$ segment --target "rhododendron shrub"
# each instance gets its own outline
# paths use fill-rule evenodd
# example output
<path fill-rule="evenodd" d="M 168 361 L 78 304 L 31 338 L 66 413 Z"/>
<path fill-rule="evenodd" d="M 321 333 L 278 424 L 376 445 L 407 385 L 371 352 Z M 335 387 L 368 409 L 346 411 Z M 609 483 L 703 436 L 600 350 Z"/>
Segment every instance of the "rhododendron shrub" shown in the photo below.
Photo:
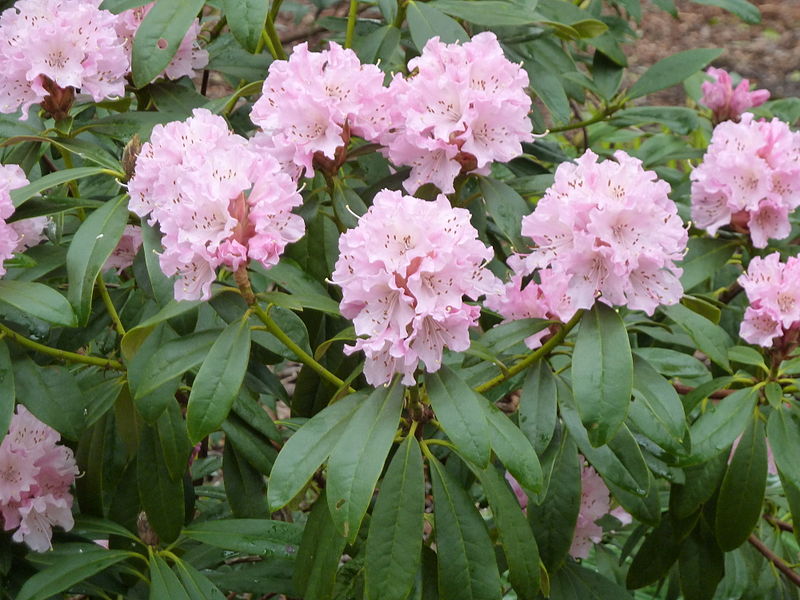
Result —
<path fill-rule="evenodd" d="M 663 1 L 642 12 L 637 1 L 491 0 L 268 2 L 22 0 L 1 4 L 0 31 L 0 598 L 27 600 L 51 598 L 276 598 L 314 600 L 800 599 L 795 538 L 800 479 L 800 269 L 797 256 L 800 155 L 797 98 L 773 98 L 751 77 L 734 87 L 721 49 L 691 49 L 627 71 L 626 44 Z M 739 16 L 755 22 L 759 11 L 751 2 L 699 2 Z M 688 99 L 658 107 L 655 93 L 683 82 Z"/>

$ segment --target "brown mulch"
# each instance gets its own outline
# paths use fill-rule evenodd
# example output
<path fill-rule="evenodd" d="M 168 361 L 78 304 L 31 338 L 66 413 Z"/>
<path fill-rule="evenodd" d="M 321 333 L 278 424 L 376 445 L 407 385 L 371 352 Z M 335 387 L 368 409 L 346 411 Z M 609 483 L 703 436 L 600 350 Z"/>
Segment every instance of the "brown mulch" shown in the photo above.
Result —
<path fill-rule="evenodd" d="M 643 0 L 643 18 L 638 30 L 641 38 L 626 48 L 634 78 L 660 59 L 679 51 L 693 48 L 708 47 L 724 48 L 725 52 L 715 61 L 714 66 L 738 73 L 760 88 L 770 89 L 774 98 L 800 95 L 800 0 L 752 0 L 762 12 L 762 22 L 756 26 L 748 24 L 720 8 L 698 5 L 688 0 L 676 0 L 679 16 L 677 20 L 648 1 Z M 683 103 L 683 92 L 678 86 L 658 98 L 665 103 Z"/>

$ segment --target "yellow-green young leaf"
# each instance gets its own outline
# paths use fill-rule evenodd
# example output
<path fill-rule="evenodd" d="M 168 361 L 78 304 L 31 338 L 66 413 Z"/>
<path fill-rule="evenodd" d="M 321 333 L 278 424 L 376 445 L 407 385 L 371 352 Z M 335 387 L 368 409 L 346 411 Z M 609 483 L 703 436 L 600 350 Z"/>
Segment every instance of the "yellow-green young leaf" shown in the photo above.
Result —
<path fill-rule="evenodd" d="M 300 524 L 266 519 L 222 519 L 194 523 L 183 530 L 183 535 L 191 539 L 219 548 L 251 555 L 256 555 L 273 558 L 295 558 L 303 533 L 303 528 Z"/>
<path fill-rule="evenodd" d="M 184 521 L 185 509 L 182 479 L 174 480 L 171 476 L 165 460 L 164 453 L 155 428 L 146 425 L 141 429 L 139 449 L 136 462 L 137 483 L 141 505 L 147 516 L 150 525 L 163 543 L 169 543 L 175 540 L 179 535 Z"/>
<path fill-rule="evenodd" d="M 758 418 L 754 418 L 742 436 L 729 465 L 721 486 L 716 506 L 715 529 L 716 538 L 722 550 L 727 551 L 733 550 L 745 542 L 760 519 L 766 485 L 767 469 L 767 448 L 763 424 Z"/>
<path fill-rule="evenodd" d="M 71 327 L 76 326 L 76 318 L 71 305 L 63 295 L 49 286 L 34 282 L 3 279 L 0 283 L 0 304 L 5 303 L 27 314 L 56 325 Z"/>
<path fill-rule="evenodd" d="M 419 445 L 414 436 L 408 436 L 400 446 L 391 462 L 381 485 L 379 494 L 372 515 L 365 553 L 365 590 L 367 600 L 405 600 L 411 591 L 420 565 L 423 534 L 425 499 L 423 463 Z"/>
<path fill-rule="evenodd" d="M 14 410 L 15 388 L 13 370 L 8 348 L 4 341 L 0 339 L 0 443 L 6 435 Z"/>
<path fill-rule="evenodd" d="M 305 486 L 314 473 L 327 458 L 339 439 L 351 417 L 366 397 L 366 393 L 357 393 L 348 396 L 319 412 L 290 437 L 280 452 L 270 473 L 267 501 L 271 512 L 275 512 L 290 502 Z"/>
<path fill-rule="evenodd" d="M 339 440 L 332 450 L 328 463 L 326 488 L 328 505 L 333 522 L 345 537 L 354 542 L 368 507 L 398 426 L 403 403 L 404 387 L 395 381 L 391 386 L 378 388 L 362 403 L 351 417 Z"/>
<path fill-rule="evenodd" d="M 163 558 L 157 554 L 153 553 L 150 557 L 150 589 L 149 600 L 163 600 L 168 598 L 171 600 L 191 600 L 178 577 L 172 570 Z"/>
<path fill-rule="evenodd" d="M 493 465 L 481 471 L 475 470 L 482 484 L 490 506 L 501 544 L 505 554 L 509 570 L 509 579 L 520 600 L 533 600 L 538 596 L 540 572 L 538 547 L 531 528 L 527 522 L 516 497 Z"/>
<path fill-rule="evenodd" d="M 120 196 L 94 211 L 79 227 L 70 244 L 66 259 L 67 272 L 69 281 L 68 297 L 76 312 L 78 325 L 87 325 L 91 309 L 95 281 L 103 266 L 121 238 L 128 219 L 127 196 Z"/>
<path fill-rule="evenodd" d="M 19 600 L 46 600 L 78 583 L 123 560 L 138 556 L 133 552 L 118 550 L 106 550 L 98 546 L 96 549 L 90 546 L 82 549 L 80 553 L 62 555 L 49 566 L 28 578 L 16 597 Z"/>
<path fill-rule="evenodd" d="M 501 583 L 493 547 L 484 522 L 467 492 L 449 475 L 442 464 L 436 458 L 429 456 L 429 463 L 434 499 L 434 506 L 439 598 L 443 600 L 500 600 L 502 596 Z"/>
<path fill-rule="evenodd" d="M 134 84 L 138 87 L 142 87 L 155 79 L 167 66 L 175 54 L 183 38 L 204 4 L 206 0 L 158 0 L 145 17 L 135 35 L 132 53 L 132 69 Z"/>
<path fill-rule="evenodd" d="M 408 3 L 407 14 L 408 25 L 412 40 L 419 51 L 423 49 L 429 39 L 437 35 L 443 43 L 464 42 L 469 41 L 469 36 L 457 22 L 437 9 L 423 2 L 412 0 Z"/>
<path fill-rule="evenodd" d="M 442 366 L 439 371 L 426 375 L 427 390 L 432 407 L 445 432 L 464 457 L 478 466 L 483 467 L 487 465 L 490 457 L 490 437 L 489 428 L 481 402 L 488 402 L 476 393 L 449 368 Z"/>
<path fill-rule="evenodd" d="M 202 364 L 192 386 L 187 409 L 187 425 L 190 439 L 196 443 L 218 428 L 227 416 L 239 391 L 246 372 L 250 354 L 250 328 L 247 320 L 243 319 L 229 324 L 214 343 Z"/>
<path fill-rule="evenodd" d="M 691 75 L 703 69 L 722 53 L 722 49 L 707 48 L 703 49 L 693 49 L 680 52 L 661 60 L 648 69 L 634 84 L 628 92 L 629 98 L 637 98 L 682 82 Z"/>
<path fill-rule="evenodd" d="M 519 427 L 530 441 L 537 453 L 541 455 L 549 444 L 555 430 L 557 415 L 557 401 L 556 380 L 546 360 L 540 360 L 530 367 L 521 391 L 519 407 Z"/>
<path fill-rule="evenodd" d="M 573 355 L 572 368 L 572 377 L 574 397 L 582 421 L 587 430 L 589 440 L 593 446 L 601 446 L 611 439 L 625 419 L 630 403 L 633 380 L 633 362 L 627 332 L 621 318 L 614 309 L 601 302 L 596 302 L 593 308 L 582 317 Z"/>

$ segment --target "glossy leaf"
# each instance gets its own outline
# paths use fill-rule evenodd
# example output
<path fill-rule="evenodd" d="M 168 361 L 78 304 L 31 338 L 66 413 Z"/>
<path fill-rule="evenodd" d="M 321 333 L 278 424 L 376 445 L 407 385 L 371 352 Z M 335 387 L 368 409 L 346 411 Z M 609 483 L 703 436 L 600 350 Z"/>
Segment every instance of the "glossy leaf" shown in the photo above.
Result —
<path fill-rule="evenodd" d="M 190 600 L 180 580 L 162 557 L 157 554 L 150 555 L 150 600 L 159 600 L 167 598 L 171 600 Z"/>
<path fill-rule="evenodd" d="M 13 414 L 15 409 L 15 394 L 14 373 L 7 345 L 4 340 L 0 340 L 0 443 L 6 435 Z"/>
<path fill-rule="evenodd" d="M 141 505 L 147 516 L 150 525 L 162 541 L 168 543 L 175 540 L 180 533 L 184 518 L 185 510 L 182 479 L 175 480 L 171 477 L 157 433 L 153 427 L 145 426 L 141 432 L 140 442 L 137 459 L 137 480 Z"/>
<path fill-rule="evenodd" d="M 419 445 L 414 436 L 408 436 L 398 449 L 384 477 L 371 519 L 365 552 L 365 590 L 367 600 L 403 600 L 409 596 L 420 565 L 423 534 L 425 499 L 425 485 L 422 458 Z"/>
<path fill-rule="evenodd" d="M 250 356 L 250 331 L 247 319 L 230 323 L 212 345 L 193 383 L 187 406 L 187 425 L 190 439 L 196 443 L 218 428 L 227 416 L 238 394 L 244 378 Z"/>
<path fill-rule="evenodd" d="M 66 262 L 69 281 L 68 296 L 77 316 L 77 322 L 84 327 L 87 323 L 91 309 L 95 281 L 106 261 L 118 244 L 128 220 L 127 196 L 120 196 L 94 211 L 81 225 L 73 238 L 66 256 Z"/>
<path fill-rule="evenodd" d="M 737 391 L 715 406 L 709 405 L 706 411 L 691 425 L 692 454 L 687 460 L 688 464 L 696 464 L 710 459 L 727 449 L 745 428 L 751 417 L 753 408 L 758 396 L 758 391 L 753 388 L 746 388 Z"/>
<path fill-rule="evenodd" d="M 102 167 L 79 167 L 77 168 L 60 170 L 43 176 L 22 187 L 17 188 L 10 191 L 10 195 L 15 208 L 21 206 L 24 202 L 46 190 L 76 180 L 100 174 L 105 173 L 106 169 Z"/>
<path fill-rule="evenodd" d="M 425 376 L 431 405 L 445 432 L 457 447 L 463 456 L 478 466 L 487 466 L 490 456 L 490 438 L 489 427 L 481 402 L 487 402 L 480 396 L 475 394 L 470 387 L 451 370 L 444 366 L 438 371 Z"/>
<path fill-rule="evenodd" d="M 630 406 L 629 417 L 636 428 L 663 448 L 673 454 L 684 454 L 687 431 L 683 406 L 674 387 L 657 372 L 641 357 L 635 356 L 634 361 L 634 401 Z"/>
<path fill-rule="evenodd" d="M 32 316 L 56 325 L 61 325 L 73 328 L 77 323 L 75 314 L 68 300 L 60 293 L 49 286 L 40 283 L 2 279 L 0 283 L 0 303 L 4 303 Z"/>
<path fill-rule="evenodd" d="M 264 519 L 221 519 L 194 523 L 184 529 L 183 535 L 208 545 L 245 554 L 273 557 L 294 558 L 301 540 L 303 528 L 300 524 Z"/>
<path fill-rule="evenodd" d="M 730 372 L 730 366 L 727 354 L 728 348 L 734 344 L 728 334 L 719 326 L 681 304 L 661 308 L 665 313 L 683 329 L 696 344 L 698 348 L 714 362 L 724 369 Z"/>
<path fill-rule="evenodd" d="M 519 483 L 524 490 L 532 496 L 542 491 L 542 471 L 536 451 L 526 437 L 514 423 L 499 410 L 487 403 L 486 407 L 491 439 L 492 448 L 499 459 Z"/>
<path fill-rule="evenodd" d="M 519 251 L 526 248 L 527 244 L 522 238 L 520 230 L 522 218 L 531 212 L 532 207 L 512 188 L 503 182 L 483 176 L 479 181 L 482 195 L 486 204 L 487 210 L 498 227 L 515 250 Z M 460 6 L 469 6 L 469 3 L 459 2 Z"/>
<path fill-rule="evenodd" d="M 407 14 L 408 25 L 412 40 L 419 51 L 423 49 L 428 40 L 433 37 L 438 36 L 443 43 L 452 43 L 457 41 L 466 42 L 469 38 L 463 28 L 453 19 L 427 3 L 412 0 L 408 3 Z"/>
<path fill-rule="evenodd" d="M 524 25 L 533 23 L 541 18 L 535 11 L 537 0 L 508 1 L 500 0 L 482 0 L 478 2 L 467 2 L 456 0 L 433 0 L 428 4 L 442 12 L 469 22 L 489 27 Z"/>
<path fill-rule="evenodd" d="M 672 86 L 682 82 L 691 75 L 703 69 L 722 53 L 722 49 L 706 48 L 682 51 L 659 61 L 647 70 L 634 84 L 628 92 L 629 98 L 637 98 Z"/>
<path fill-rule="evenodd" d="M 521 391 L 519 407 L 519 427 L 531 443 L 538 454 L 542 454 L 550 442 L 556 425 L 557 397 L 556 380 L 547 362 L 542 359 L 530 367 Z"/>
<path fill-rule="evenodd" d="M 613 436 L 626 417 L 630 402 L 633 380 L 633 365 L 628 337 L 623 323 L 616 311 L 601 302 L 597 302 L 592 310 L 586 312 L 582 318 L 574 350 L 572 367 L 573 379 L 573 391 L 582 422 L 586 426 L 591 444 L 596 447 L 604 444 Z"/>
<path fill-rule="evenodd" d="M 350 418 L 339 440 L 331 451 L 327 472 L 327 500 L 333 522 L 345 537 L 354 542 L 369 504 L 399 423 L 403 403 L 404 387 L 396 382 L 390 386 L 378 388 L 364 400 Z"/>

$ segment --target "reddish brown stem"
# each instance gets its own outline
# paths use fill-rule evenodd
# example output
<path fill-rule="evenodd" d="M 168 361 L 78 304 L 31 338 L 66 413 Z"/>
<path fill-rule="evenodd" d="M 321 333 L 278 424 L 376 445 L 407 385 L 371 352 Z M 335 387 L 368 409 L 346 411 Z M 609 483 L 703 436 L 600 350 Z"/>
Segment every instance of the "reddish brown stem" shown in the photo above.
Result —
<path fill-rule="evenodd" d="M 751 534 L 748 539 L 749 543 L 754 546 L 757 550 L 779 570 L 785 575 L 787 579 L 800 588 L 800 574 L 794 571 L 790 566 L 774 553 L 759 539 L 755 535 Z"/>
<path fill-rule="evenodd" d="M 763 515 L 764 519 L 779 529 L 783 531 L 792 532 L 793 534 L 794 530 L 793 525 L 780 520 L 769 514 Z"/>
<path fill-rule="evenodd" d="M 725 389 L 717 390 L 711 393 L 708 397 L 714 399 L 722 399 L 734 393 L 737 390 Z M 693 392 L 696 388 L 679 383 L 673 382 L 673 386 L 676 391 L 680 394 L 684 395 Z"/>
<path fill-rule="evenodd" d="M 234 274 L 234 279 L 242 294 L 242 296 L 246 303 L 250 306 L 254 305 L 256 302 L 256 298 L 253 292 L 247 272 L 246 264 L 241 264 Z"/>

